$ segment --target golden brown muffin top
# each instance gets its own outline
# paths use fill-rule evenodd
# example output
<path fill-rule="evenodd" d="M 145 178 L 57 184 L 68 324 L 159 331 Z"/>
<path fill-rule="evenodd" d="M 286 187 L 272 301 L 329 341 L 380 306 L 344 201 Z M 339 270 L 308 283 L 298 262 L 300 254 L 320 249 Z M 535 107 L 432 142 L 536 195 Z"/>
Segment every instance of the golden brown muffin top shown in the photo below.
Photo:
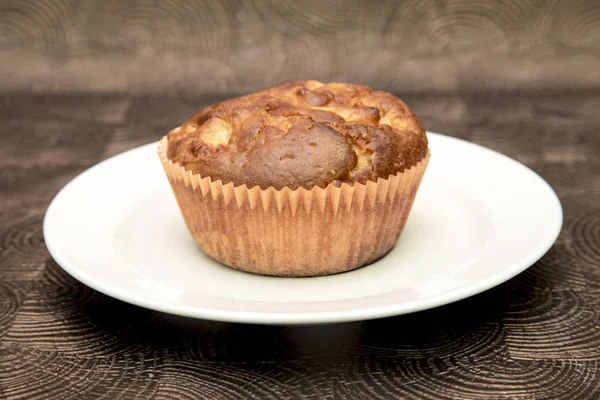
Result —
<path fill-rule="evenodd" d="M 324 187 L 331 183 L 337 185 L 386 178 L 413 166 L 426 155 L 428 144 L 424 128 L 419 120 L 406 104 L 391 94 L 383 91 L 373 91 L 367 86 L 342 83 L 323 83 L 316 81 L 288 81 L 262 91 L 229 100 L 203 108 L 182 125 L 169 132 L 167 156 L 172 161 L 195 173 L 238 186 L 244 184 L 250 188 L 257 185 L 263 189 L 272 186 L 276 189 Z"/>

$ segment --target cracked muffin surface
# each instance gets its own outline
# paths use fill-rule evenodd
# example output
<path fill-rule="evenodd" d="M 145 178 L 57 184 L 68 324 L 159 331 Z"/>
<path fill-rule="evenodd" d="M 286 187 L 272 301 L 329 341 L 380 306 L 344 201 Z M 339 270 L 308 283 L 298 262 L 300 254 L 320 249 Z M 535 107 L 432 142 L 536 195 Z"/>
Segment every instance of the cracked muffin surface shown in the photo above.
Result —
<path fill-rule="evenodd" d="M 389 177 L 410 168 L 426 156 L 428 143 L 425 131 L 420 121 L 404 102 L 387 92 L 372 90 L 366 86 L 343 83 L 324 83 L 316 81 L 288 81 L 258 92 L 228 100 L 203 108 L 180 126 L 168 133 L 167 158 L 195 174 L 239 186 L 281 189 L 287 187 L 293 189 L 360 183 Z"/>

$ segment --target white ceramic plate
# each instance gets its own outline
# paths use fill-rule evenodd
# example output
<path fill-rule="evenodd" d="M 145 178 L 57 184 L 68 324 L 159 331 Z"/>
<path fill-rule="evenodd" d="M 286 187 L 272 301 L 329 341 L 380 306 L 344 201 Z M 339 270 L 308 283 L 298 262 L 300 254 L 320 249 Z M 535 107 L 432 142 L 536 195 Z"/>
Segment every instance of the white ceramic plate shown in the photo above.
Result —
<path fill-rule="evenodd" d="M 359 270 L 332 276 L 312 278 L 283 278 L 259 276 L 233 270 L 210 259 L 199 249 L 187 231 L 157 156 L 155 143 L 140 147 L 109 159 L 84 172 L 64 187 L 51 203 L 44 221 L 45 242 L 52 256 L 72 276 L 91 287 L 108 295 L 143 307 L 184 316 L 223 321 L 270 324 L 316 324 L 369 319 L 409 313 L 450 303 L 486 290 L 513 277 L 537 261 L 554 243 L 562 226 L 562 210 L 559 200 L 548 184 L 530 169 L 509 158 L 475 144 L 429 132 L 432 157 L 403 234 L 395 248 L 383 259 Z"/>

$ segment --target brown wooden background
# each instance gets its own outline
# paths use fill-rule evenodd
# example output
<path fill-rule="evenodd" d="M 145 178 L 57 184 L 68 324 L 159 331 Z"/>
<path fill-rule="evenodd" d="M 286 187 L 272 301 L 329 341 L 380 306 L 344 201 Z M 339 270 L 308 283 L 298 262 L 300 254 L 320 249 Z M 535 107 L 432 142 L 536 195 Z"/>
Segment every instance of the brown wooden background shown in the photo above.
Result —
<path fill-rule="evenodd" d="M 600 6 L 597 0 L 306 0 L 298 1 L 264 0 L 1 0 L 0 5 L 0 88 L 64 91 L 153 91 L 237 93 L 254 90 L 281 80 L 299 78 L 361 82 L 394 91 L 406 91 L 496 88 L 586 88 L 600 85 Z"/>
<path fill-rule="evenodd" d="M 196 399 L 335 399 L 600 399 L 600 2 L 596 0 L 473 0 L 345 1 L 79 0 L 0 0 L 0 398 L 15 399 Z M 452 305 L 396 318 L 319 327 L 270 327 L 197 321 L 145 310 L 107 297 L 70 278 L 49 256 L 42 237 L 42 218 L 52 197 L 74 176 L 107 157 L 157 139 L 200 107 L 233 94 L 246 92 L 289 77 L 363 82 L 398 94 L 416 111 L 428 129 L 485 145 L 523 162 L 544 177 L 558 193 L 565 211 L 564 228 L 555 246 L 529 270 L 490 291 Z"/>

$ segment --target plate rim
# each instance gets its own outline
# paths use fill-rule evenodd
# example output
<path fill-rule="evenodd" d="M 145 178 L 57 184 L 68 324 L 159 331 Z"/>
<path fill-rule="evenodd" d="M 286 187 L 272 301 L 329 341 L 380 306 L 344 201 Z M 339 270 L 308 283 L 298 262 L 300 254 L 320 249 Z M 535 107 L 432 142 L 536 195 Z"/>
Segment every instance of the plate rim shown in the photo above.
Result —
<path fill-rule="evenodd" d="M 412 313 L 449 304 L 479 294 L 509 280 L 527 269 L 544 256 L 557 240 L 563 227 L 564 217 L 562 206 L 559 197 L 547 181 L 533 170 L 520 162 L 492 149 L 463 139 L 427 131 L 427 135 L 437 137 L 444 140 L 457 141 L 462 145 L 474 147 L 479 151 L 488 152 L 533 174 L 548 190 L 549 198 L 557 213 L 554 228 L 545 241 L 540 241 L 537 247 L 531 250 L 518 266 L 514 265 L 471 283 L 456 288 L 452 290 L 420 299 L 397 303 L 345 310 L 323 311 L 299 313 L 264 312 L 238 310 L 224 310 L 207 307 L 201 307 L 186 305 L 179 305 L 130 293 L 114 287 L 103 279 L 99 279 L 81 270 L 76 265 L 69 263 L 53 241 L 50 223 L 54 211 L 64 196 L 68 195 L 69 189 L 87 174 L 118 158 L 124 157 L 134 151 L 142 151 L 146 148 L 157 145 L 157 141 L 136 147 L 103 160 L 80 173 L 61 188 L 51 201 L 46 211 L 43 222 L 43 231 L 44 241 L 50 255 L 63 270 L 81 283 L 110 297 L 141 307 L 184 317 L 225 322 L 277 325 L 294 325 L 338 323 L 382 318 Z"/>

